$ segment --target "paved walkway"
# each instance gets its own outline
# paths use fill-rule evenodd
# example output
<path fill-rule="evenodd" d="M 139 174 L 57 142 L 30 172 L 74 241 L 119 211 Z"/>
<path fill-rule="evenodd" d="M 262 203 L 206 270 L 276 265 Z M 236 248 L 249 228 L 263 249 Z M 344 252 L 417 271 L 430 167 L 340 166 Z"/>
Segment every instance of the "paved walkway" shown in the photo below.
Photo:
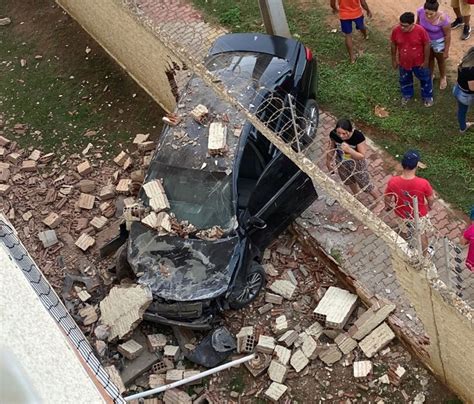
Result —
<path fill-rule="evenodd" d="M 363 225 L 353 218 L 333 200 L 322 195 L 320 199 L 298 220 L 319 243 L 329 252 L 341 258 L 343 266 L 369 290 L 397 303 L 399 314 L 415 332 L 422 332 L 422 327 L 396 279 L 391 267 L 391 263 L 384 243 Z M 225 31 L 205 23 L 203 17 L 187 2 L 176 0 L 135 0 L 133 12 L 140 18 L 144 18 L 161 27 L 166 27 L 169 31 L 169 35 L 179 35 L 185 48 L 194 54 L 201 54 L 216 37 L 224 33 Z M 435 228 L 435 247 L 437 252 L 435 258 L 442 268 L 446 269 L 446 259 L 444 254 L 439 253 L 443 251 L 441 237 L 446 236 L 451 240 L 458 238 L 467 224 L 439 199 L 435 204 L 432 214 L 432 221 Z M 382 193 L 389 177 L 397 168 L 396 161 L 382 151 L 371 145 L 368 152 L 369 169 L 377 189 Z M 335 127 L 335 118 L 322 112 L 320 123 L 318 139 L 311 148 L 311 154 L 321 167 L 324 168 L 324 154 L 328 132 Z M 449 269 L 441 271 L 442 278 L 448 285 L 451 281 Z M 465 271 L 461 274 L 466 284 L 473 277 Z M 386 217 L 385 220 L 390 224 L 391 217 Z M 474 290 L 474 282 L 470 288 Z"/>

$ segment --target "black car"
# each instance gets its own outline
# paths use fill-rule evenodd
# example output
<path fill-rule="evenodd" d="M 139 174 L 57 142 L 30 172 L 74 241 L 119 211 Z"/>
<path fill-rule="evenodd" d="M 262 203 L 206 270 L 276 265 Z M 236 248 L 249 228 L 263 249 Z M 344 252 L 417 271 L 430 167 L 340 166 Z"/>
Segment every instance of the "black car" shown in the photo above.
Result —
<path fill-rule="evenodd" d="M 161 181 L 169 202 L 173 221 L 195 229 L 184 237 L 175 229 L 170 233 L 159 232 L 138 221 L 132 223 L 126 248 L 121 251 L 118 267 L 123 268 L 126 260 L 140 282 L 151 287 L 154 300 L 145 315 L 145 319 L 171 325 L 180 325 L 198 329 L 210 328 L 217 313 L 228 308 L 242 308 L 254 299 L 265 284 L 265 273 L 260 263 L 264 249 L 299 215 L 318 197 L 309 177 L 268 141 L 232 107 L 224 103 L 195 75 L 190 81 L 179 101 L 177 113 L 185 118 L 177 125 L 165 127 L 143 184 L 157 179 Z M 206 60 L 206 66 L 220 82 L 246 106 L 296 147 L 306 147 L 314 137 L 318 121 L 318 110 L 315 100 L 316 63 L 309 50 L 296 40 L 261 34 L 230 34 L 217 39 Z M 210 121 L 225 122 L 227 129 L 227 150 L 222 155 L 212 156 L 208 153 L 208 134 Z M 207 123 L 197 122 L 188 113 L 200 103 L 209 109 Z M 143 188 L 138 196 L 145 207 L 150 207 L 148 198 Z M 296 143 L 294 125 L 298 126 L 300 137 Z"/>

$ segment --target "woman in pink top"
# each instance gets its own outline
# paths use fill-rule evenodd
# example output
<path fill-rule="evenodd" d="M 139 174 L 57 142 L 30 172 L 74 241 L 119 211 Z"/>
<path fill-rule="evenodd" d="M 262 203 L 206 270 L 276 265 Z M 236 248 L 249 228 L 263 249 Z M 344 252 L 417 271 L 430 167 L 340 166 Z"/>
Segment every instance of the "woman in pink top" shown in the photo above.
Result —
<path fill-rule="evenodd" d="M 466 266 L 470 271 L 474 272 L 474 206 L 471 209 L 470 217 L 471 221 L 471 225 L 465 230 L 461 239 L 461 244 L 468 245 L 468 252 L 466 260 Z"/>
<path fill-rule="evenodd" d="M 417 23 L 423 27 L 428 33 L 431 43 L 429 63 L 429 67 L 434 78 L 434 60 L 436 59 L 439 68 L 440 76 L 440 89 L 442 90 L 447 87 L 446 71 L 446 64 L 445 59 L 449 58 L 449 51 L 451 39 L 451 27 L 448 15 L 445 13 L 438 12 L 439 4 L 437 0 L 426 0 L 426 1 L 423 7 L 417 10 Z"/>

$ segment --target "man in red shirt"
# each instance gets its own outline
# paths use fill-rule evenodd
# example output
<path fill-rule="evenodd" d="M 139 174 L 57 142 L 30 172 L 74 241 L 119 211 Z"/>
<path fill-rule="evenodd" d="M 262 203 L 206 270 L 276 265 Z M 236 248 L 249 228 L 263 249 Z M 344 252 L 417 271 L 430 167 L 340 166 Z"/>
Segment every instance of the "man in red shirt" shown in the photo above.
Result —
<path fill-rule="evenodd" d="M 402 96 L 402 105 L 405 105 L 414 95 L 413 74 L 420 80 L 421 92 L 425 107 L 429 107 L 433 105 L 433 92 L 432 79 L 429 67 L 430 42 L 429 37 L 424 28 L 415 23 L 415 15 L 409 11 L 400 16 L 400 23 L 392 29 L 391 40 L 391 47 L 392 65 L 394 69 L 399 68 L 400 79 L 399 79 Z"/>
<path fill-rule="evenodd" d="M 405 153 L 401 163 L 404 172 L 399 176 L 395 176 L 390 179 L 384 193 L 386 211 L 392 210 L 395 207 L 395 213 L 399 221 L 402 232 L 406 234 L 412 234 L 414 227 L 414 216 L 413 199 L 417 197 L 419 212 L 419 225 L 422 236 L 422 244 L 424 252 L 428 246 L 428 240 L 425 233 L 430 224 L 428 213 L 431 208 L 434 201 L 433 190 L 429 182 L 425 179 L 416 176 L 416 171 L 420 158 L 420 154 L 415 150 L 410 150 Z"/>
<path fill-rule="evenodd" d="M 351 63 L 354 63 L 356 59 L 353 48 L 352 33 L 353 22 L 357 28 L 363 35 L 365 39 L 368 39 L 368 34 L 364 22 L 363 8 L 365 10 L 369 19 L 372 15 L 371 12 L 365 0 L 338 0 L 339 8 L 338 7 L 335 0 L 331 0 L 331 7 L 334 13 L 339 12 L 340 23 L 341 25 L 341 30 L 345 35 L 345 42 L 347 50 L 348 51 Z"/>

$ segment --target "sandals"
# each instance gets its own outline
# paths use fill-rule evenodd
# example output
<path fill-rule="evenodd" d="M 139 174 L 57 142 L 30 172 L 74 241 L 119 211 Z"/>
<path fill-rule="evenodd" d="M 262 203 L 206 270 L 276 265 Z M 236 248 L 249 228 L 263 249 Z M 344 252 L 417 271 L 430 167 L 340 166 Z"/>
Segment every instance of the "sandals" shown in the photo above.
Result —
<path fill-rule="evenodd" d="M 442 90 L 446 89 L 447 85 L 447 80 L 446 76 L 440 79 L 440 82 L 439 89 Z"/>

